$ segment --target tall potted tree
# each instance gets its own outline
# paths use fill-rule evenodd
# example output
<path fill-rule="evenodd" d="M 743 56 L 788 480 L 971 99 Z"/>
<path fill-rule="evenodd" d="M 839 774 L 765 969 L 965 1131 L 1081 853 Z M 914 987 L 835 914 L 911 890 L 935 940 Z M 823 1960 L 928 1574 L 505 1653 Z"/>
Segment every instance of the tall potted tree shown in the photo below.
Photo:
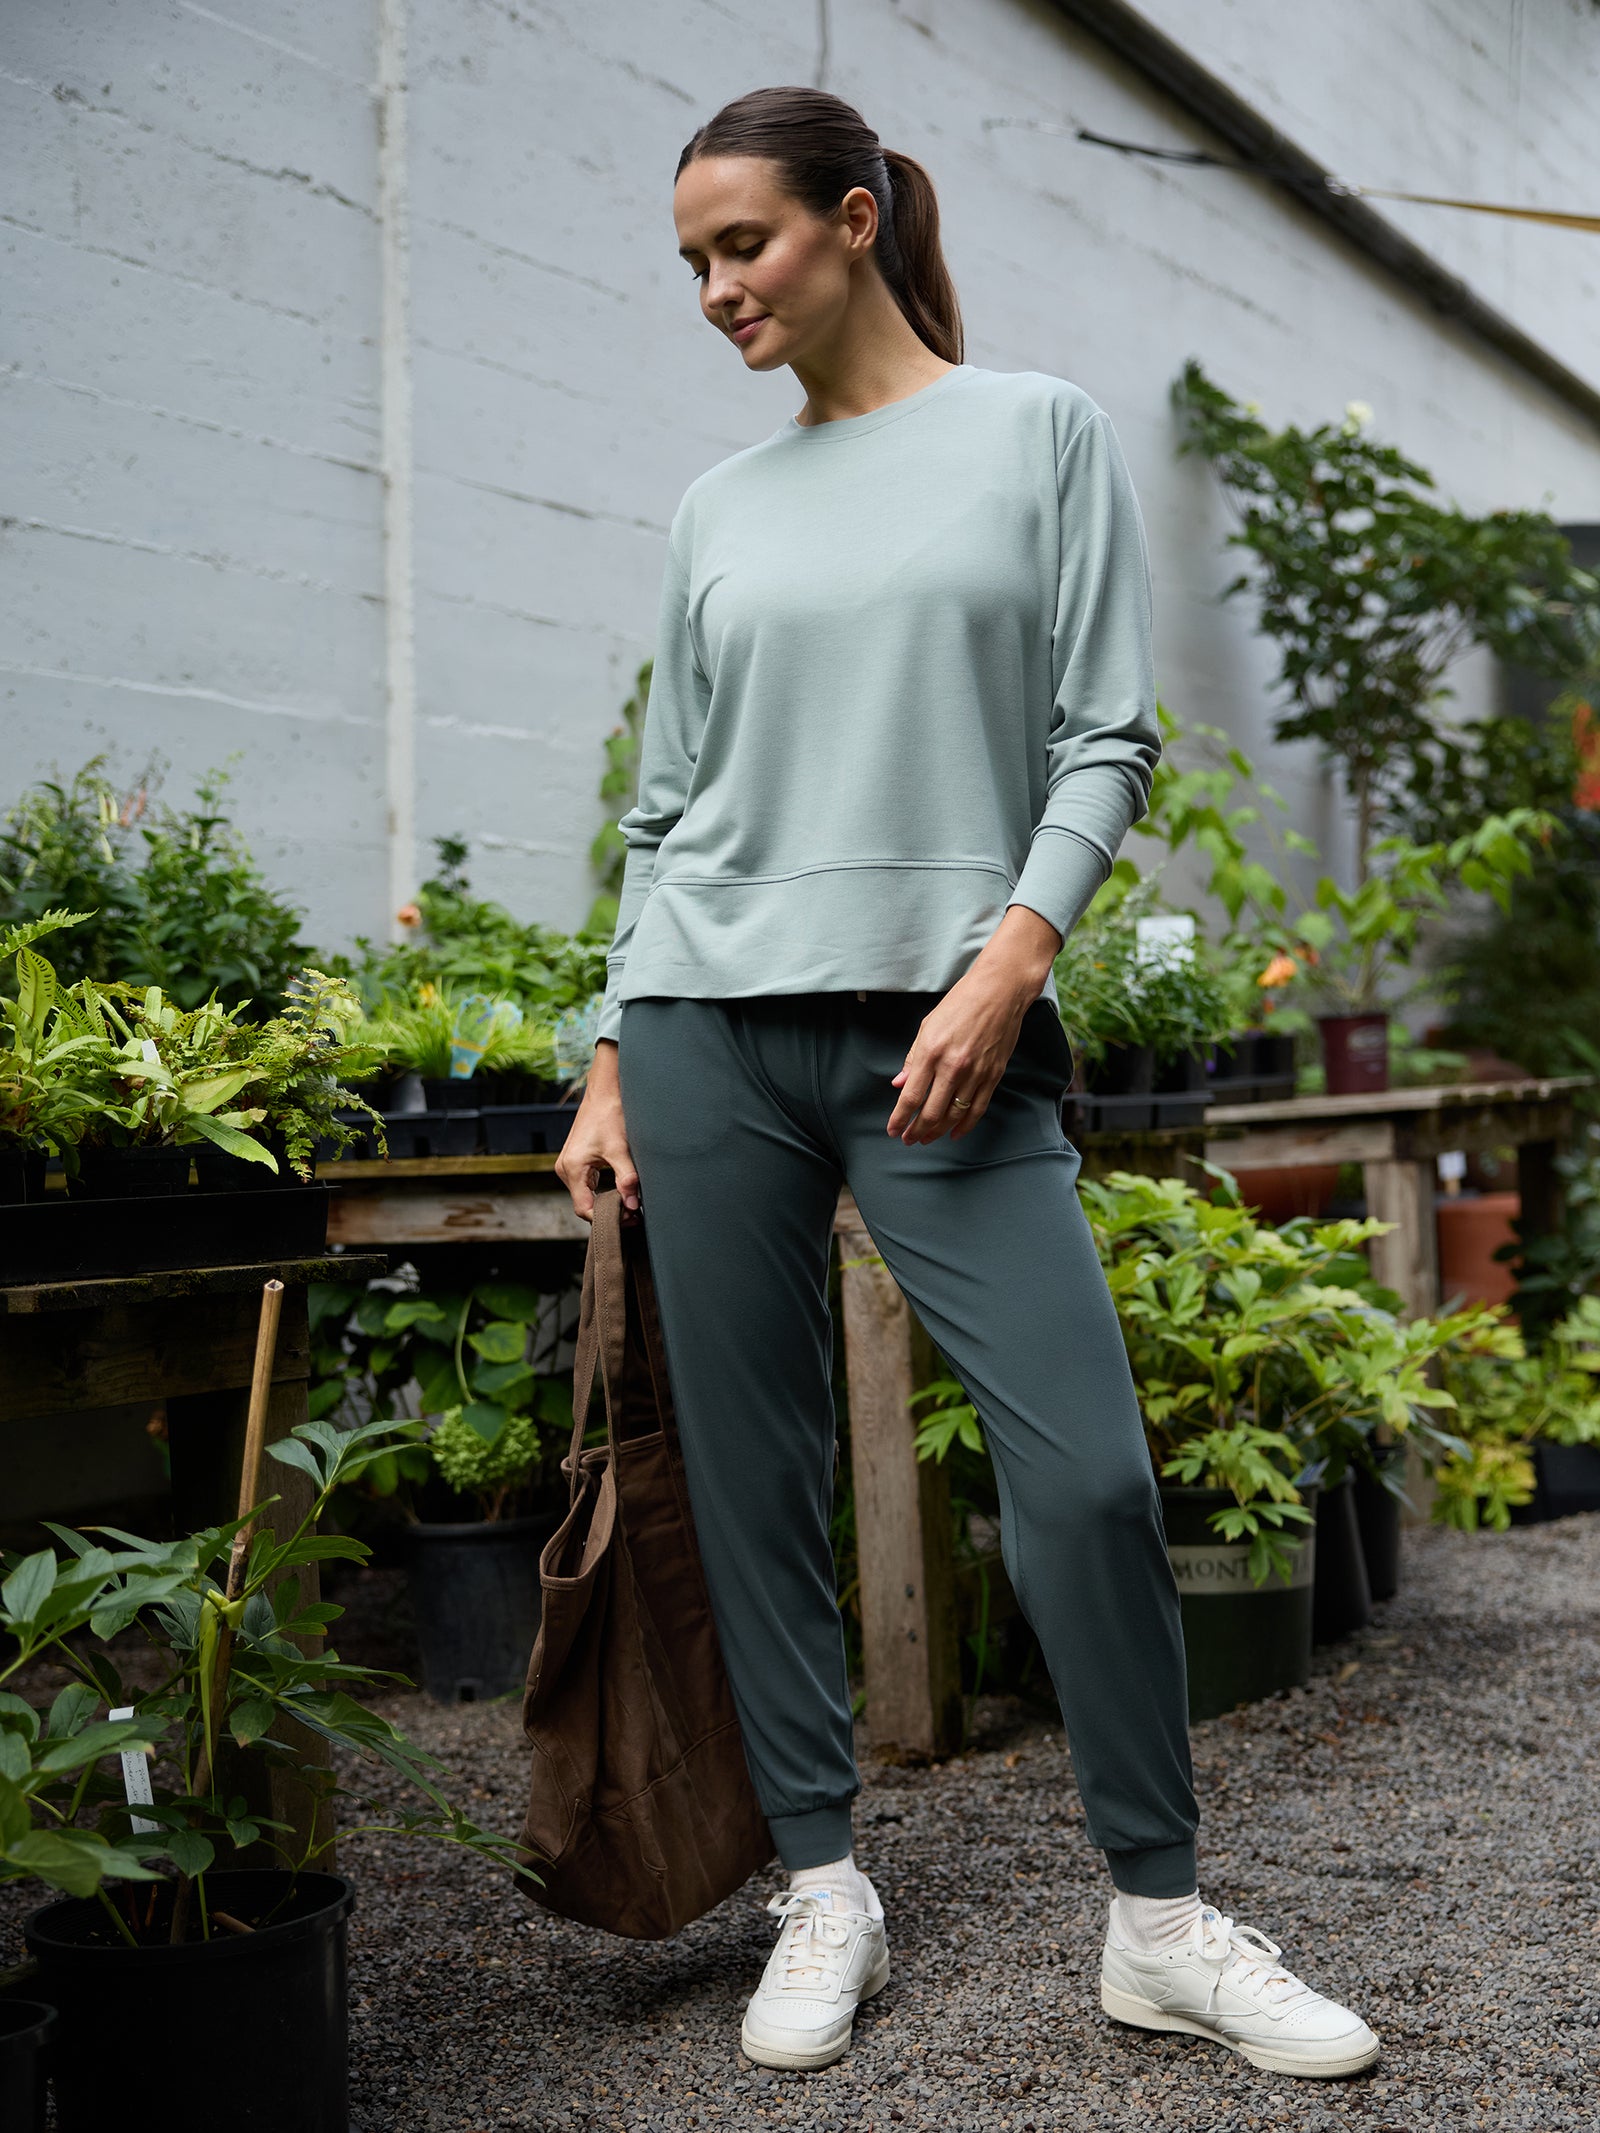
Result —
<path fill-rule="evenodd" d="M 1600 665 L 1600 579 L 1575 565 L 1568 540 L 1545 512 L 1502 510 L 1475 517 L 1436 501 L 1428 470 L 1370 435 L 1371 408 L 1351 401 L 1340 421 L 1271 430 L 1253 402 L 1241 406 L 1189 359 L 1171 391 L 1184 430 L 1179 449 L 1208 458 L 1238 519 L 1227 544 L 1246 549 L 1254 565 L 1224 587 L 1224 596 L 1254 591 L 1262 628 L 1280 647 L 1279 681 L 1289 701 L 1273 732 L 1277 741 L 1312 740 L 1344 776 L 1355 814 L 1355 884 L 1349 892 L 1322 883 L 1318 900 L 1342 920 L 1349 949 L 1344 997 L 1332 1004 L 1323 1027 L 1329 1088 L 1383 1087 L 1386 1081 L 1381 1003 L 1366 952 L 1394 938 L 1390 883 L 1382 882 L 1383 830 L 1404 811 L 1406 794 L 1437 747 L 1438 706 L 1453 693 L 1444 679 L 1461 653 L 1480 645 L 1558 682 L 1574 682 Z"/>

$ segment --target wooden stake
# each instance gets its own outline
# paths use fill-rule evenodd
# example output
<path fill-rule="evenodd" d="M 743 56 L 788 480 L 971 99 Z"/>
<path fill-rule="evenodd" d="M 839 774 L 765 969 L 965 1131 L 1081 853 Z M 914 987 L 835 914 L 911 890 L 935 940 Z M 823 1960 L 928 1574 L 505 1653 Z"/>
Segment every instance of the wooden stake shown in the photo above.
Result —
<path fill-rule="evenodd" d="M 266 1422 L 284 1284 L 274 1278 L 264 1284 L 247 1418 L 247 1426 L 237 1516 L 251 1521 L 238 1532 L 233 1543 L 226 1588 L 229 1601 L 236 1598 L 243 1583 L 254 1526 L 253 1516 L 259 1491 Z"/>
<path fill-rule="evenodd" d="M 250 1521 L 234 1536 L 224 1594 L 230 1603 L 238 1597 L 244 1583 L 259 1489 L 265 1430 L 284 1285 L 275 1278 L 264 1283 L 248 1409 L 237 1516 Z M 235 1639 L 232 1628 L 225 1622 L 219 1630 L 212 1677 L 212 1709 L 219 1725 Z M 186 1937 L 191 1883 L 188 1876 L 180 1876 L 174 1903 L 169 1939 L 175 1945 Z M 204 1797 L 213 1776 L 208 1744 L 203 1741 L 194 1784 L 195 1797 Z"/>

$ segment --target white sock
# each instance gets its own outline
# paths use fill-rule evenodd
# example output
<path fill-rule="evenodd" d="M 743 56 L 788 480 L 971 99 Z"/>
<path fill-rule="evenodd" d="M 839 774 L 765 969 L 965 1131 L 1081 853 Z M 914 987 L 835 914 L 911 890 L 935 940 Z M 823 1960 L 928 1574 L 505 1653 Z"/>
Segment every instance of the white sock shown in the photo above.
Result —
<path fill-rule="evenodd" d="M 1179 1945 L 1187 1939 L 1192 1922 L 1200 1916 L 1203 1906 L 1198 1891 L 1186 1896 L 1156 1900 L 1118 1891 L 1113 1896 L 1111 1907 L 1112 1930 L 1115 1937 L 1130 1949 L 1148 1954 Z"/>
<path fill-rule="evenodd" d="M 870 1882 L 856 1865 L 852 1851 L 836 1862 L 789 1871 L 789 1886 L 791 1891 L 806 1889 L 831 1892 L 831 1910 L 855 1910 L 874 1916 L 881 1916 L 881 1905 Z"/>

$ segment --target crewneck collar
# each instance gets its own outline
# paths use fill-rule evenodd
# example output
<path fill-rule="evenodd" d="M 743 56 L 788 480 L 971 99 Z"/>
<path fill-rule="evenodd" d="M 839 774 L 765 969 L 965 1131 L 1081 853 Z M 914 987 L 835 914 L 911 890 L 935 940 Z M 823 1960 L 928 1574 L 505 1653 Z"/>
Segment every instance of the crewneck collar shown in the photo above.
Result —
<path fill-rule="evenodd" d="M 974 374 L 976 366 L 963 362 L 917 391 L 853 417 L 838 418 L 816 425 L 802 425 L 792 415 L 775 435 L 782 440 L 792 439 L 810 445 L 861 435 L 915 412 L 958 381 Z"/>

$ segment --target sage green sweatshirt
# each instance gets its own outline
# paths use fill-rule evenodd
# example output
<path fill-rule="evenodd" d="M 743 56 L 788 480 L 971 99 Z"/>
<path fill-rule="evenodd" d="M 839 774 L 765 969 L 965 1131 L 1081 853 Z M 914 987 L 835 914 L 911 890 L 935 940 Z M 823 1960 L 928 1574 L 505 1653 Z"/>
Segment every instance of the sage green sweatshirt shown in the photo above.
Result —
<path fill-rule="evenodd" d="M 1145 813 L 1159 745 L 1153 677 L 1148 552 L 1140 509 L 1110 419 L 1084 390 L 1058 377 L 961 364 L 921 390 L 864 414 L 807 427 L 795 420 L 708 470 L 688 486 L 670 527 L 636 801 L 618 823 L 628 849 L 597 1037 L 618 1038 L 624 1000 L 649 995 L 731 998 L 826 989 L 947 990 L 971 965 L 1011 903 L 1035 909 L 1065 938 L 1106 878 L 1127 829 Z"/>

